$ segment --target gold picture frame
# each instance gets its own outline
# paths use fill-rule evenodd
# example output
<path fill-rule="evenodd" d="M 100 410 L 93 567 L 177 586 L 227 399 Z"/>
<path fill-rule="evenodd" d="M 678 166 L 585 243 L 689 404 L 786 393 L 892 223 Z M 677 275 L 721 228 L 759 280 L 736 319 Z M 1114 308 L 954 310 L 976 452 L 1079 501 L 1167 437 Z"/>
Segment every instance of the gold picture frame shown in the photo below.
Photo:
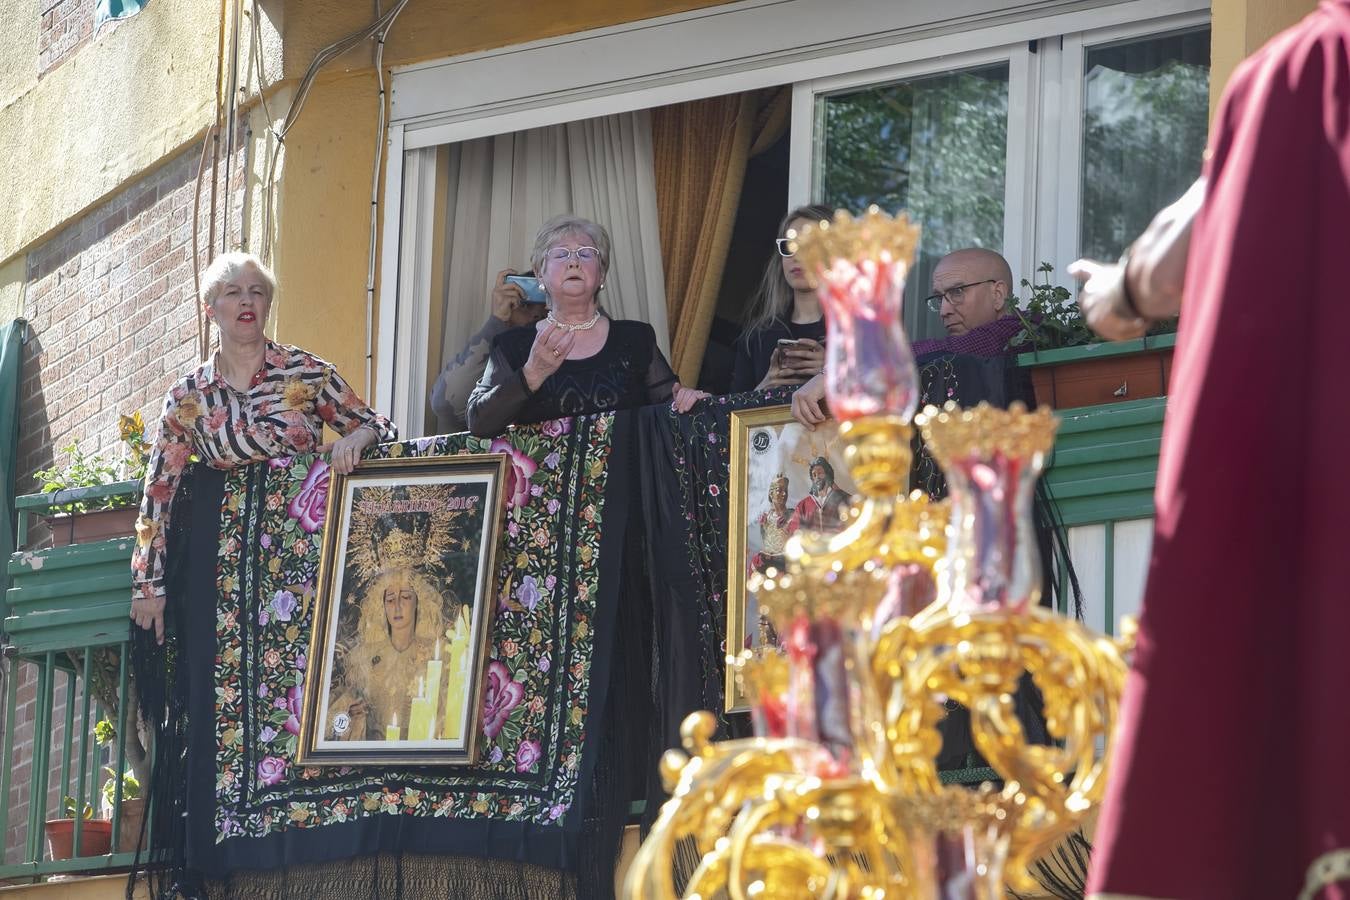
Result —
<path fill-rule="evenodd" d="M 844 461 L 844 445 L 838 435 L 838 422 L 829 419 L 811 432 L 793 418 L 789 405 L 732 412 L 730 424 L 730 470 L 728 490 L 728 518 L 727 629 L 725 646 L 728 655 L 778 643 L 770 625 L 758 615 L 755 598 L 746 588 L 751 571 L 782 567 L 781 546 L 796 530 L 832 531 L 841 529 L 848 502 L 857 492 Z M 748 699 L 737 686 L 734 669 L 727 665 L 725 676 L 725 711 L 734 712 L 748 710 Z M 813 492 L 812 462 L 824 458 L 831 491 Z M 780 486 L 783 490 L 781 504 L 773 498 Z"/>
<path fill-rule="evenodd" d="M 309 649 L 297 762 L 303 765 L 409 764 L 469 765 L 477 761 L 485 661 L 493 612 L 504 518 L 503 490 L 508 463 L 504 454 L 455 455 L 367 460 L 349 475 L 332 474 L 318 578 L 314 625 Z"/>

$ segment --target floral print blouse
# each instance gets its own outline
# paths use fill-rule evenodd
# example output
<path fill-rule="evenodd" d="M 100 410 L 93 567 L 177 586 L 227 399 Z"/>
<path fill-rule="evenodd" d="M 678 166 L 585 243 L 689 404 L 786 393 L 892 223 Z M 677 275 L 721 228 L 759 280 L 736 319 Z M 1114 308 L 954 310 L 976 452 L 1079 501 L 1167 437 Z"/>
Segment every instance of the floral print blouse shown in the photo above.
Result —
<path fill-rule="evenodd" d="M 254 375 L 246 392 L 234 389 L 216 369 L 218 354 L 172 387 L 166 398 L 158 435 L 153 446 L 145 478 L 145 492 L 137 525 L 137 545 L 132 557 L 133 595 L 163 599 L 166 543 L 174 496 L 183 472 L 193 459 L 220 470 L 315 450 L 325 424 L 344 436 L 361 427 L 371 428 L 380 442 L 396 440 L 398 431 L 389 419 L 371 409 L 346 383 L 331 364 L 297 347 L 267 342 L 262 368 Z"/>

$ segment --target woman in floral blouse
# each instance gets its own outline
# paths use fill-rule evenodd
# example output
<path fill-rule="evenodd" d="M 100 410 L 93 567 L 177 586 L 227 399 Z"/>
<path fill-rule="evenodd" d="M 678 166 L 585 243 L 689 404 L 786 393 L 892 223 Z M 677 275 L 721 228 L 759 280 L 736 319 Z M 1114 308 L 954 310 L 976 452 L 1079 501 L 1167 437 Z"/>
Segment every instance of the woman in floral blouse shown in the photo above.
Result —
<path fill-rule="evenodd" d="M 175 384 L 169 391 L 145 478 L 145 493 L 137 526 L 138 543 L 132 557 L 133 585 L 132 619 L 143 629 L 152 629 L 162 644 L 165 600 L 165 550 L 174 497 L 182 475 L 194 455 L 203 464 L 222 469 L 298 454 L 331 451 L 331 468 L 342 475 L 352 470 L 368 446 L 397 438 L 396 427 L 357 396 L 331 364 L 296 347 L 274 343 L 263 332 L 277 283 L 271 271 L 250 253 L 224 253 L 204 273 L 201 291 L 207 317 L 218 327 L 220 348 L 211 359 Z M 343 436 L 333 444 L 319 445 L 325 423 Z"/>

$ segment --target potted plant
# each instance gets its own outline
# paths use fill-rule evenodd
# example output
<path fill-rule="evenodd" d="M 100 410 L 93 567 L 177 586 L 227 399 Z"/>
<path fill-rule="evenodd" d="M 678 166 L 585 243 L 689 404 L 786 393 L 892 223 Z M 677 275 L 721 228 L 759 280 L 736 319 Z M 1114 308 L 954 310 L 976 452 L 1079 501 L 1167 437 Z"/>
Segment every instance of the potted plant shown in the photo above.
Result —
<path fill-rule="evenodd" d="M 109 853 L 111 838 L 111 821 L 93 818 L 93 808 L 89 803 L 81 804 L 72 797 L 66 796 L 63 802 L 65 817 L 46 821 L 44 828 L 49 858 L 54 861 L 72 858 L 74 853 L 74 831 L 77 815 L 84 819 L 81 829 L 81 856 L 99 856 Z"/>
<path fill-rule="evenodd" d="M 141 779 L 136 776 L 135 765 L 119 775 L 113 766 L 103 766 L 104 773 L 108 776 L 101 788 L 104 816 L 112 820 L 114 807 L 120 810 L 116 852 L 134 852 L 137 847 L 144 819 L 145 801 L 141 794 Z M 112 722 L 105 718 L 95 724 L 95 736 L 99 746 L 110 746 L 116 739 L 116 729 Z M 118 797 L 119 779 L 121 788 L 120 801 Z M 141 760 L 141 767 L 144 767 L 145 760 Z M 127 756 L 135 756 L 129 752 Z"/>
<path fill-rule="evenodd" d="M 36 473 L 43 494 L 55 494 L 47 520 L 55 547 L 134 535 L 137 515 L 136 497 L 129 495 L 87 497 L 81 489 L 98 488 L 124 480 L 137 480 L 143 477 L 149 456 L 149 444 L 144 437 L 144 425 L 140 412 L 121 416 L 119 422 L 120 439 L 127 445 L 128 455 L 119 467 L 123 470 L 119 479 L 118 465 L 97 454 L 85 454 L 76 440 L 62 450 L 68 462 Z"/>
<path fill-rule="evenodd" d="M 1175 338 L 1176 319 L 1159 323 L 1143 339 L 1112 343 L 1102 342 L 1088 328 L 1081 315 L 1074 293 L 1051 282 L 1054 266 L 1044 262 L 1037 269 L 1035 281 L 1021 280 L 1028 299 L 1011 298 L 1011 312 L 1019 317 L 1023 327 L 1009 342 L 1010 348 L 1025 350 L 1018 357 L 1019 364 L 1030 369 L 1037 400 L 1059 410 L 1167 395 Z"/>

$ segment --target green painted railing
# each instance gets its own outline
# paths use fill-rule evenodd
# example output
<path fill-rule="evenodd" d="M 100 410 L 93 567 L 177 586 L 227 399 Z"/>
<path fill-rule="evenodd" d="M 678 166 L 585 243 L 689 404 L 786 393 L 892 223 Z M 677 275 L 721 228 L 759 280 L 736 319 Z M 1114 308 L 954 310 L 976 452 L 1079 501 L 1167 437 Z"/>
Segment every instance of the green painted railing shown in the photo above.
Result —
<path fill-rule="evenodd" d="M 85 819 L 75 815 L 73 859 L 45 859 L 44 825 L 49 819 L 70 818 L 63 810 L 67 796 L 76 810 L 101 808 L 104 782 L 111 780 L 102 766 L 121 774 L 130 767 L 127 737 L 135 728 L 127 647 L 132 538 L 14 553 L 6 564 L 11 583 L 2 602 L 6 668 L 3 747 L 0 759 L 0 835 L 5 835 L 5 854 L 0 860 L 0 880 L 36 880 L 58 873 L 107 871 L 131 865 L 133 852 L 89 854 L 91 834 Z M 19 547 L 26 542 L 32 518 L 62 503 L 137 496 L 139 482 L 125 483 L 16 498 Z M 111 847 L 135 845 L 136 834 L 122 835 L 122 778 L 112 778 Z M 106 717 L 113 721 L 117 737 L 108 747 L 97 746 L 95 723 Z M 32 678 L 32 699 L 20 699 L 20 686 Z M 22 828 L 22 842 L 10 847 L 11 829 Z"/>
<path fill-rule="evenodd" d="M 1061 412 L 1062 419 L 1045 479 L 1066 526 L 1151 517 L 1166 397 L 1143 399 Z"/>
<path fill-rule="evenodd" d="M 1066 529 L 1096 525 L 1103 526 L 1102 543 L 1101 625 L 1114 634 L 1118 612 L 1115 592 L 1116 570 L 1116 528 L 1119 523 L 1150 518 L 1155 514 L 1153 501 L 1166 397 L 1130 401 L 1064 411 L 1045 481 Z M 1067 612 L 1068 584 L 1064 583 L 1060 592 L 1062 612 Z"/>
<path fill-rule="evenodd" d="M 1177 334 L 1170 333 L 1117 342 L 1096 342 L 1070 347 L 1031 351 L 1017 356 L 1018 364 L 1023 367 L 1066 364 L 1086 360 L 1128 355 L 1142 351 L 1157 350 L 1175 346 Z"/>

